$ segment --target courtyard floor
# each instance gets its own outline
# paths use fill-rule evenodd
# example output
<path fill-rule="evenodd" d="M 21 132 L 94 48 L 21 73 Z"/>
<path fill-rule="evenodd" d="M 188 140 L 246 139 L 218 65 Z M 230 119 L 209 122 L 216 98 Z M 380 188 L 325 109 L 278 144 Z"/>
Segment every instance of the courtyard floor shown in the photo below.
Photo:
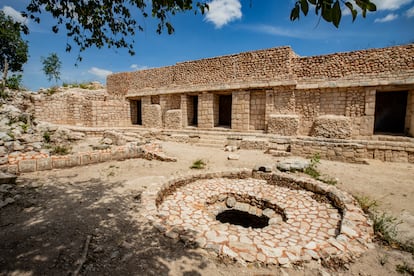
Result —
<path fill-rule="evenodd" d="M 227 170 L 235 168 L 252 168 L 256 165 L 273 165 L 280 159 L 259 151 L 238 150 L 239 160 L 226 160 L 229 153 L 217 148 L 207 148 L 169 142 L 161 142 L 165 153 L 178 159 L 175 163 L 137 159 L 99 164 L 69 169 L 38 172 L 19 176 L 17 185 L 8 191 L 17 201 L 0 209 L 0 275 L 58 275 L 77 274 L 77 269 L 81 263 L 80 275 L 284 275 L 327 275 L 323 272 L 338 275 L 398 275 L 397 266 L 414 267 L 413 255 L 384 246 L 377 242 L 374 247 L 355 262 L 351 264 L 310 262 L 294 267 L 266 266 L 253 263 L 243 265 L 200 248 L 168 238 L 152 226 L 151 222 L 146 219 L 141 202 L 141 192 L 150 189 L 154 189 L 171 177 L 200 173 L 189 168 L 195 160 L 202 159 L 208 164 L 202 172 Z M 387 163 L 369 160 L 368 165 L 334 162 L 322 160 L 318 168 L 322 173 L 338 179 L 337 187 L 357 196 L 365 196 L 377 201 L 379 210 L 387 212 L 402 221 L 398 228 L 401 240 L 412 240 L 414 236 L 414 164 L 400 163 Z"/>

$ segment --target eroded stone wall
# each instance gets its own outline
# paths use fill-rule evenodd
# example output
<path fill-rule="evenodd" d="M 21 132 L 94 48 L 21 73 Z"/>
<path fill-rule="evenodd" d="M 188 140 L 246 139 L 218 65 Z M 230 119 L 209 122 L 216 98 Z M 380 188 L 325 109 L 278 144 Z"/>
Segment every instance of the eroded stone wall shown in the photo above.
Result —
<path fill-rule="evenodd" d="M 41 94 L 33 96 L 34 102 L 35 116 L 40 120 L 58 124 L 82 126 L 95 127 L 129 126 L 131 123 L 131 114 L 129 101 L 124 98 L 119 98 L 110 96 L 103 90 L 96 91 L 86 90 L 78 90 L 74 91 L 58 92 L 56 94 L 50 95 Z"/>

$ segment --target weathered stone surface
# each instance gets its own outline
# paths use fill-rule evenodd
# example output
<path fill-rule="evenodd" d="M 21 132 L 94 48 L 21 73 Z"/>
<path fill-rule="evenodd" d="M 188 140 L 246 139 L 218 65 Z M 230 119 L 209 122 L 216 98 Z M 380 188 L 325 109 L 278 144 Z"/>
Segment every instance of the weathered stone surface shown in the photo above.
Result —
<path fill-rule="evenodd" d="M 285 136 L 295 136 L 298 134 L 299 126 L 299 116 L 295 115 L 288 115 L 272 114 L 270 115 L 269 115 L 267 132 L 270 133 Z"/>
<path fill-rule="evenodd" d="M 182 111 L 180 110 L 167 110 L 165 114 L 165 128 L 170 129 L 181 129 L 182 127 Z"/>
<path fill-rule="evenodd" d="M 350 138 L 352 134 L 351 120 L 349 117 L 333 115 L 323 115 L 325 116 L 320 116 L 315 119 L 312 129 L 311 135 L 317 137 L 344 139 Z"/>
<path fill-rule="evenodd" d="M 292 159 L 288 159 L 281 161 L 280 162 L 276 164 L 277 168 L 282 171 L 302 171 L 308 167 L 310 166 L 310 164 L 309 160 L 304 159 L 300 158 L 296 158 Z"/>
<path fill-rule="evenodd" d="M 240 156 L 237 154 L 231 154 L 229 155 L 228 155 L 227 159 L 230 160 L 239 160 Z"/>
<path fill-rule="evenodd" d="M 13 174 L 8 173 L 0 172 L 0 184 L 15 184 L 16 182 L 17 176 Z"/>

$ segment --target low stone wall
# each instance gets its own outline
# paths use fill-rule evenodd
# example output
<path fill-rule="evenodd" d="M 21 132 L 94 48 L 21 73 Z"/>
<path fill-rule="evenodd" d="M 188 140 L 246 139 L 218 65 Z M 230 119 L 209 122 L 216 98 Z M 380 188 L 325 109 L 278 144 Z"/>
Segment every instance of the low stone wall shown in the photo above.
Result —
<path fill-rule="evenodd" d="M 355 163 L 361 163 L 365 159 L 373 159 L 390 162 L 405 162 L 414 163 L 414 145 L 411 143 L 400 143 L 380 141 L 356 141 L 327 139 L 314 139 L 309 138 L 305 139 L 293 139 L 291 143 L 291 154 L 296 155 L 310 157 L 318 153 L 322 159 Z"/>
<path fill-rule="evenodd" d="M 315 119 L 311 132 L 311 136 L 318 137 L 330 138 L 339 139 L 344 139 L 351 138 L 352 134 L 351 122 L 351 118 L 349 117 L 333 115 L 323 115 L 325 116 L 320 116 Z"/>
<path fill-rule="evenodd" d="M 161 150 L 160 146 L 156 144 L 148 144 L 140 146 L 131 143 L 125 146 L 121 146 L 103 150 L 97 150 L 89 152 L 82 152 L 60 156 L 51 156 L 44 154 L 38 154 L 30 156 L 23 154 L 9 158 L 8 164 L 0 166 L 0 171 L 16 174 L 57 169 L 69 168 L 78 166 L 82 166 L 99 163 L 110 161 L 118 161 L 135 158 L 141 158 L 149 160 L 157 160 L 171 162 L 176 162 L 175 158 L 166 156 Z"/>
<path fill-rule="evenodd" d="M 275 134 L 283 136 L 295 136 L 298 134 L 299 124 L 299 116 L 297 115 L 288 115 L 270 114 L 268 120 L 268 125 L 267 132 L 273 134 Z"/>

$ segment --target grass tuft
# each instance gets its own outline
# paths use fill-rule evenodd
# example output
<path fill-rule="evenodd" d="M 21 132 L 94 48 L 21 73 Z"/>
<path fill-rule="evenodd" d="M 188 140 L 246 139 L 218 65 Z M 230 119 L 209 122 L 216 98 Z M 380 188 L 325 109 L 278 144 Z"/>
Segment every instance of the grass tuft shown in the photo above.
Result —
<path fill-rule="evenodd" d="M 201 159 L 197 159 L 199 160 L 194 161 L 192 165 L 189 167 L 192 169 L 204 169 L 206 165 L 206 163 Z"/>

